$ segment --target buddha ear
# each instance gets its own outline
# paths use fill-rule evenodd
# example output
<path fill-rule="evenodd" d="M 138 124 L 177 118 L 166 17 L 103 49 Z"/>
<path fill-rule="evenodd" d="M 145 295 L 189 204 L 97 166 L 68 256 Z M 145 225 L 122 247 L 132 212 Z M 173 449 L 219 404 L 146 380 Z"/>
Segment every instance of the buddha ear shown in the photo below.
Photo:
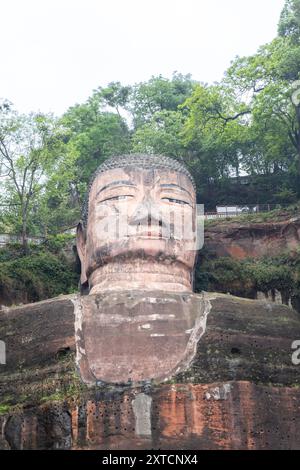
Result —
<path fill-rule="evenodd" d="M 86 267 L 86 231 L 82 223 L 80 222 L 77 227 L 76 236 L 76 243 L 77 251 L 81 264 L 81 275 L 80 279 L 81 285 L 87 284 Z"/>

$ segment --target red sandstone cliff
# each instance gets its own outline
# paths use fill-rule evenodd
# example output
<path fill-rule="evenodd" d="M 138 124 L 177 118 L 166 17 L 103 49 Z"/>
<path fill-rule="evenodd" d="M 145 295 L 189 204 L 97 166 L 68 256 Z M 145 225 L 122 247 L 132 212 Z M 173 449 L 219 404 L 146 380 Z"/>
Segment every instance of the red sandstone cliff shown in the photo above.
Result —
<path fill-rule="evenodd" d="M 205 247 L 211 252 L 220 257 L 229 256 L 239 259 L 243 259 L 249 257 L 256 258 L 264 256 L 273 256 L 281 253 L 285 250 L 298 250 L 300 246 L 300 215 L 290 218 L 285 218 L 282 220 L 263 222 L 234 222 L 234 219 L 227 221 L 218 221 L 207 226 L 205 232 Z"/>

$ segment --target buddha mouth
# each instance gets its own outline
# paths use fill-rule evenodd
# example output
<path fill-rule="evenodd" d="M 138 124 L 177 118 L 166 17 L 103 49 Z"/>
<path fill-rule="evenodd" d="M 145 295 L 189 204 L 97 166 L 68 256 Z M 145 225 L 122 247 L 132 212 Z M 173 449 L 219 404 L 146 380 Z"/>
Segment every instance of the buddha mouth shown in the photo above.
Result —
<path fill-rule="evenodd" d="M 126 238 L 128 239 L 132 239 L 151 240 L 174 240 L 174 236 L 172 234 L 164 235 L 162 233 L 158 232 L 140 232 L 138 233 L 129 235 L 128 234 Z"/>
<path fill-rule="evenodd" d="M 141 238 L 165 238 L 167 237 L 163 237 L 161 232 L 149 231 L 142 231 L 144 232 L 139 232 L 135 234 L 136 237 Z"/>
<path fill-rule="evenodd" d="M 148 240 L 173 240 L 184 241 L 184 237 L 179 235 L 180 234 L 175 235 L 174 232 L 165 230 L 166 231 L 160 231 L 148 229 L 143 230 L 130 233 L 127 233 L 124 238 L 125 239 L 129 240 L 130 239 L 134 239 L 139 240 L 137 239 Z"/>
<path fill-rule="evenodd" d="M 174 235 L 171 230 L 166 227 L 164 227 L 153 225 L 152 227 L 150 226 L 137 226 L 133 231 L 131 227 L 131 229 L 127 235 L 128 238 L 147 239 L 163 239 L 165 240 L 174 238 Z"/>

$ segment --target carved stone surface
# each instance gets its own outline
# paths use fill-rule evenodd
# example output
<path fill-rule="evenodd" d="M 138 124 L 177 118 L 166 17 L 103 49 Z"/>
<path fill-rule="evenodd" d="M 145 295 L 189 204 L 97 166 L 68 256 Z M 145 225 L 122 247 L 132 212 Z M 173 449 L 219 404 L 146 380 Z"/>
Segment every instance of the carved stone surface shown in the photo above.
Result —
<path fill-rule="evenodd" d="M 178 162 L 167 157 L 151 155 L 131 155 L 120 157 L 113 157 L 100 166 L 91 182 L 89 193 L 83 216 L 83 223 L 79 224 L 77 232 L 77 248 L 81 263 L 81 284 L 89 287 L 90 294 L 100 293 L 105 291 L 126 290 L 160 290 L 178 292 L 192 291 L 192 275 L 196 254 L 196 194 L 193 180 L 186 168 Z"/>
<path fill-rule="evenodd" d="M 204 294 L 205 300 L 211 304 L 206 330 L 198 344 L 194 359 L 186 371 L 172 378 L 173 384 L 146 385 L 142 387 L 108 386 L 100 384 L 89 389 L 82 383 L 75 364 L 75 332 L 78 328 L 78 316 L 74 314 L 81 297 L 76 295 L 67 296 L 0 312 L 1 338 L 7 345 L 7 365 L 0 365 L 0 403 L 8 409 L 0 415 L 0 448 L 49 449 L 59 448 L 128 449 L 136 448 L 185 449 L 299 449 L 300 378 L 299 367 L 292 363 L 292 342 L 300 337 L 300 315 L 285 306 L 237 298 L 220 294 Z"/>
<path fill-rule="evenodd" d="M 292 364 L 292 342 L 300 338 L 300 319 L 299 314 L 285 306 L 239 298 L 227 295 L 206 293 L 203 298 L 211 304 L 205 333 L 198 344 L 195 358 L 188 370 L 182 376 L 180 381 L 188 382 L 196 379 L 200 383 L 207 383 L 219 381 L 241 380 L 286 385 L 300 384 L 299 367 Z M 6 365 L 0 365 L 0 395 L 20 393 L 23 387 L 44 380 L 48 373 L 54 381 L 53 388 L 60 383 L 55 380 L 55 374 L 64 367 L 65 363 L 59 359 L 71 356 L 69 367 L 73 369 L 75 362 L 73 355 L 76 351 L 75 333 L 78 329 L 78 311 L 75 315 L 75 307 L 80 305 L 81 296 L 76 294 L 15 308 L 11 308 L 4 312 L 0 312 L 1 338 L 6 344 L 7 358 Z M 172 311 L 180 310 L 173 305 Z M 198 298 L 203 296 L 191 295 Z"/>
<path fill-rule="evenodd" d="M 99 382 L 112 383 L 136 383 L 153 380 L 162 381 L 181 371 L 191 362 L 196 351 L 196 344 L 204 332 L 209 305 L 191 295 L 197 243 L 197 216 L 195 184 L 188 170 L 179 162 L 164 156 L 146 155 L 129 155 L 110 158 L 100 165 L 90 182 L 88 195 L 84 208 L 82 220 L 77 229 L 77 249 L 81 263 L 81 283 L 90 294 L 81 298 L 76 305 L 76 338 L 77 362 L 82 379 L 88 386 Z"/>
<path fill-rule="evenodd" d="M 127 291 L 84 296 L 76 302 L 75 313 L 78 318 L 76 334 L 77 338 L 77 359 L 81 376 L 84 381 L 89 384 L 95 384 L 99 381 L 109 383 L 135 383 L 152 380 L 163 381 L 187 369 L 195 355 L 198 342 L 205 331 L 207 316 L 211 308 L 210 302 L 200 295 L 144 291 Z"/>

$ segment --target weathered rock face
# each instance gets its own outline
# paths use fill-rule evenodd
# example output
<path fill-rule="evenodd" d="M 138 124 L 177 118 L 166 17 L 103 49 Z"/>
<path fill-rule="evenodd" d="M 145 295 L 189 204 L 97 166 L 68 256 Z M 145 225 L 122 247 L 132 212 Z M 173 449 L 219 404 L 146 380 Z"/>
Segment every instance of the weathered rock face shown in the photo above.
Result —
<path fill-rule="evenodd" d="M 190 380 L 194 377 L 199 384 L 225 380 L 248 380 L 261 383 L 272 383 L 282 385 L 293 385 L 299 382 L 299 369 L 292 364 L 291 357 L 292 352 L 291 347 L 292 342 L 300 338 L 300 319 L 297 313 L 285 306 L 213 293 L 192 296 L 210 304 L 210 311 L 207 317 L 206 330 L 198 344 L 194 363 L 183 373 L 182 381 Z M 0 332 L 1 338 L 6 344 L 7 357 L 6 364 L 0 366 L 1 378 L 7 377 L 5 387 L 7 391 L 10 377 L 14 376 L 12 387 L 17 391 L 16 377 L 20 383 L 37 382 L 44 379 L 51 369 L 54 375 L 61 369 L 65 372 L 67 367 L 74 368 L 75 362 L 73 357 L 76 351 L 75 331 L 78 327 L 74 306 L 80 296 L 71 295 L 9 310 L 0 314 L 1 328 Z M 131 334 L 134 338 L 139 331 L 143 337 L 143 330 L 138 330 L 137 324 Z M 132 351 L 123 347 L 123 354 L 129 357 Z M 176 294 L 170 293 L 171 298 L 176 299 Z M 141 293 L 137 293 L 137 298 L 140 299 Z M 154 318 L 153 328 L 157 324 Z M 29 378 L 32 371 L 33 377 Z M 131 340 L 129 335 L 127 342 Z"/>
<path fill-rule="evenodd" d="M 300 337 L 300 316 L 287 307 L 218 294 L 204 294 L 204 298 L 211 306 L 205 333 L 198 344 L 196 355 L 190 366 L 172 379 L 173 384 L 146 383 L 139 387 L 98 385 L 88 389 L 82 382 L 75 365 L 75 318 L 74 309 L 78 296 L 68 296 L 17 308 L 1 313 L 0 339 L 6 342 L 7 365 L 0 365 L 0 424 L 2 431 L 0 448 L 73 448 L 108 448 L 235 449 L 300 448 L 299 428 L 300 422 L 300 391 L 299 366 L 292 364 L 292 343 Z"/>
<path fill-rule="evenodd" d="M 56 363 L 59 355 L 71 349 L 75 351 L 74 330 L 74 305 L 72 301 L 77 295 L 70 295 L 60 297 L 15 308 L 7 309 L 0 311 L 0 331 L 1 339 L 6 343 L 6 365 L 1 366 L 0 373 L 12 373 L 18 370 L 27 369 L 31 367 L 39 367 L 48 366 Z"/>
<path fill-rule="evenodd" d="M 198 344 L 197 354 L 193 363 L 189 370 L 182 374 L 181 379 L 186 382 L 191 382 L 196 379 L 197 383 L 208 383 L 216 381 L 247 380 L 257 383 L 289 385 L 299 384 L 300 376 L 300 369 L 293 365 L 291 359 L 291 344 L 300 336 L 300 319 L 298 314 L 285 306 L 211 293 L 205 295 L 211 299 L 212 308 L 208 317 L 206 333 Z"/>
<path fill-rule="evenodd" d="M 208 385 L 165 385 L 145 391 L 136 389 L 122 392 L 118 391 L 99 393 L 76 404 L 60 403 L 46 404 L 36 408 L 26 409 L 15 414 L 0 418 L 0 425 L 4 431 L 0 440 L 0 448 L 23 449 L 201 449 L 300 449 L 299 430 L 300 422 L 299 389 L 260 386 L 245 382 L 228 382 Z"/>
<path fill-rule="evenodd" d="M 205 248 L 199 259 L 198 271 L 201 279 L 201 266 L 203 272 L 210 272 L 213 276 L 213 268 L 214 262 L 218 263 L 218 256 L 223 258 L 219 263 L 224 266 L 224 276 L 221 268 L 206 289 L 214 291 L 225 292 L 244 297 L 285 304 L 300 312 L 299 279 L 298 270 L 299 272 L 300 219 L 299 215 L 289 219 L 283 212 L 276 222 L 244 223 L 225 220 L 208 226 L 206 230 Z M 226 258 L 232 258 L 233 276 L 236 268 L 236 279 L 230 283 L 226 278 Z M 258 270 L 254 276 L 246 275 L 248 265 L 250 260 L 252 265 L 265 272 L 265 277 L 260 278 Z M 275 271 L 279 266 L 283 268 L 281 274 L 272 274 L 272 267 L 268 265 L 268 258 L 275 258 L 274 263 Z M 248 281 L 243 281 L 238 275 L 239 269 L 246 277 Z M 290 281 L 286 280 L 290 275 Z"/>
<path fill-rule="evenodd" d="M 237 259 L 244 259 L 248 257 L 252 257 L 273 256 L 281 253 L 285 250 L 298 250 L 300 241 L 300 216 L 290 219 L 277 222 L 255 223 L 242 223 L 238 222 L 220 223 L 208 227 L 205 232 L 205 245 L 209 251 L 214 253 L 215 256 L 230 256 Z"/>

